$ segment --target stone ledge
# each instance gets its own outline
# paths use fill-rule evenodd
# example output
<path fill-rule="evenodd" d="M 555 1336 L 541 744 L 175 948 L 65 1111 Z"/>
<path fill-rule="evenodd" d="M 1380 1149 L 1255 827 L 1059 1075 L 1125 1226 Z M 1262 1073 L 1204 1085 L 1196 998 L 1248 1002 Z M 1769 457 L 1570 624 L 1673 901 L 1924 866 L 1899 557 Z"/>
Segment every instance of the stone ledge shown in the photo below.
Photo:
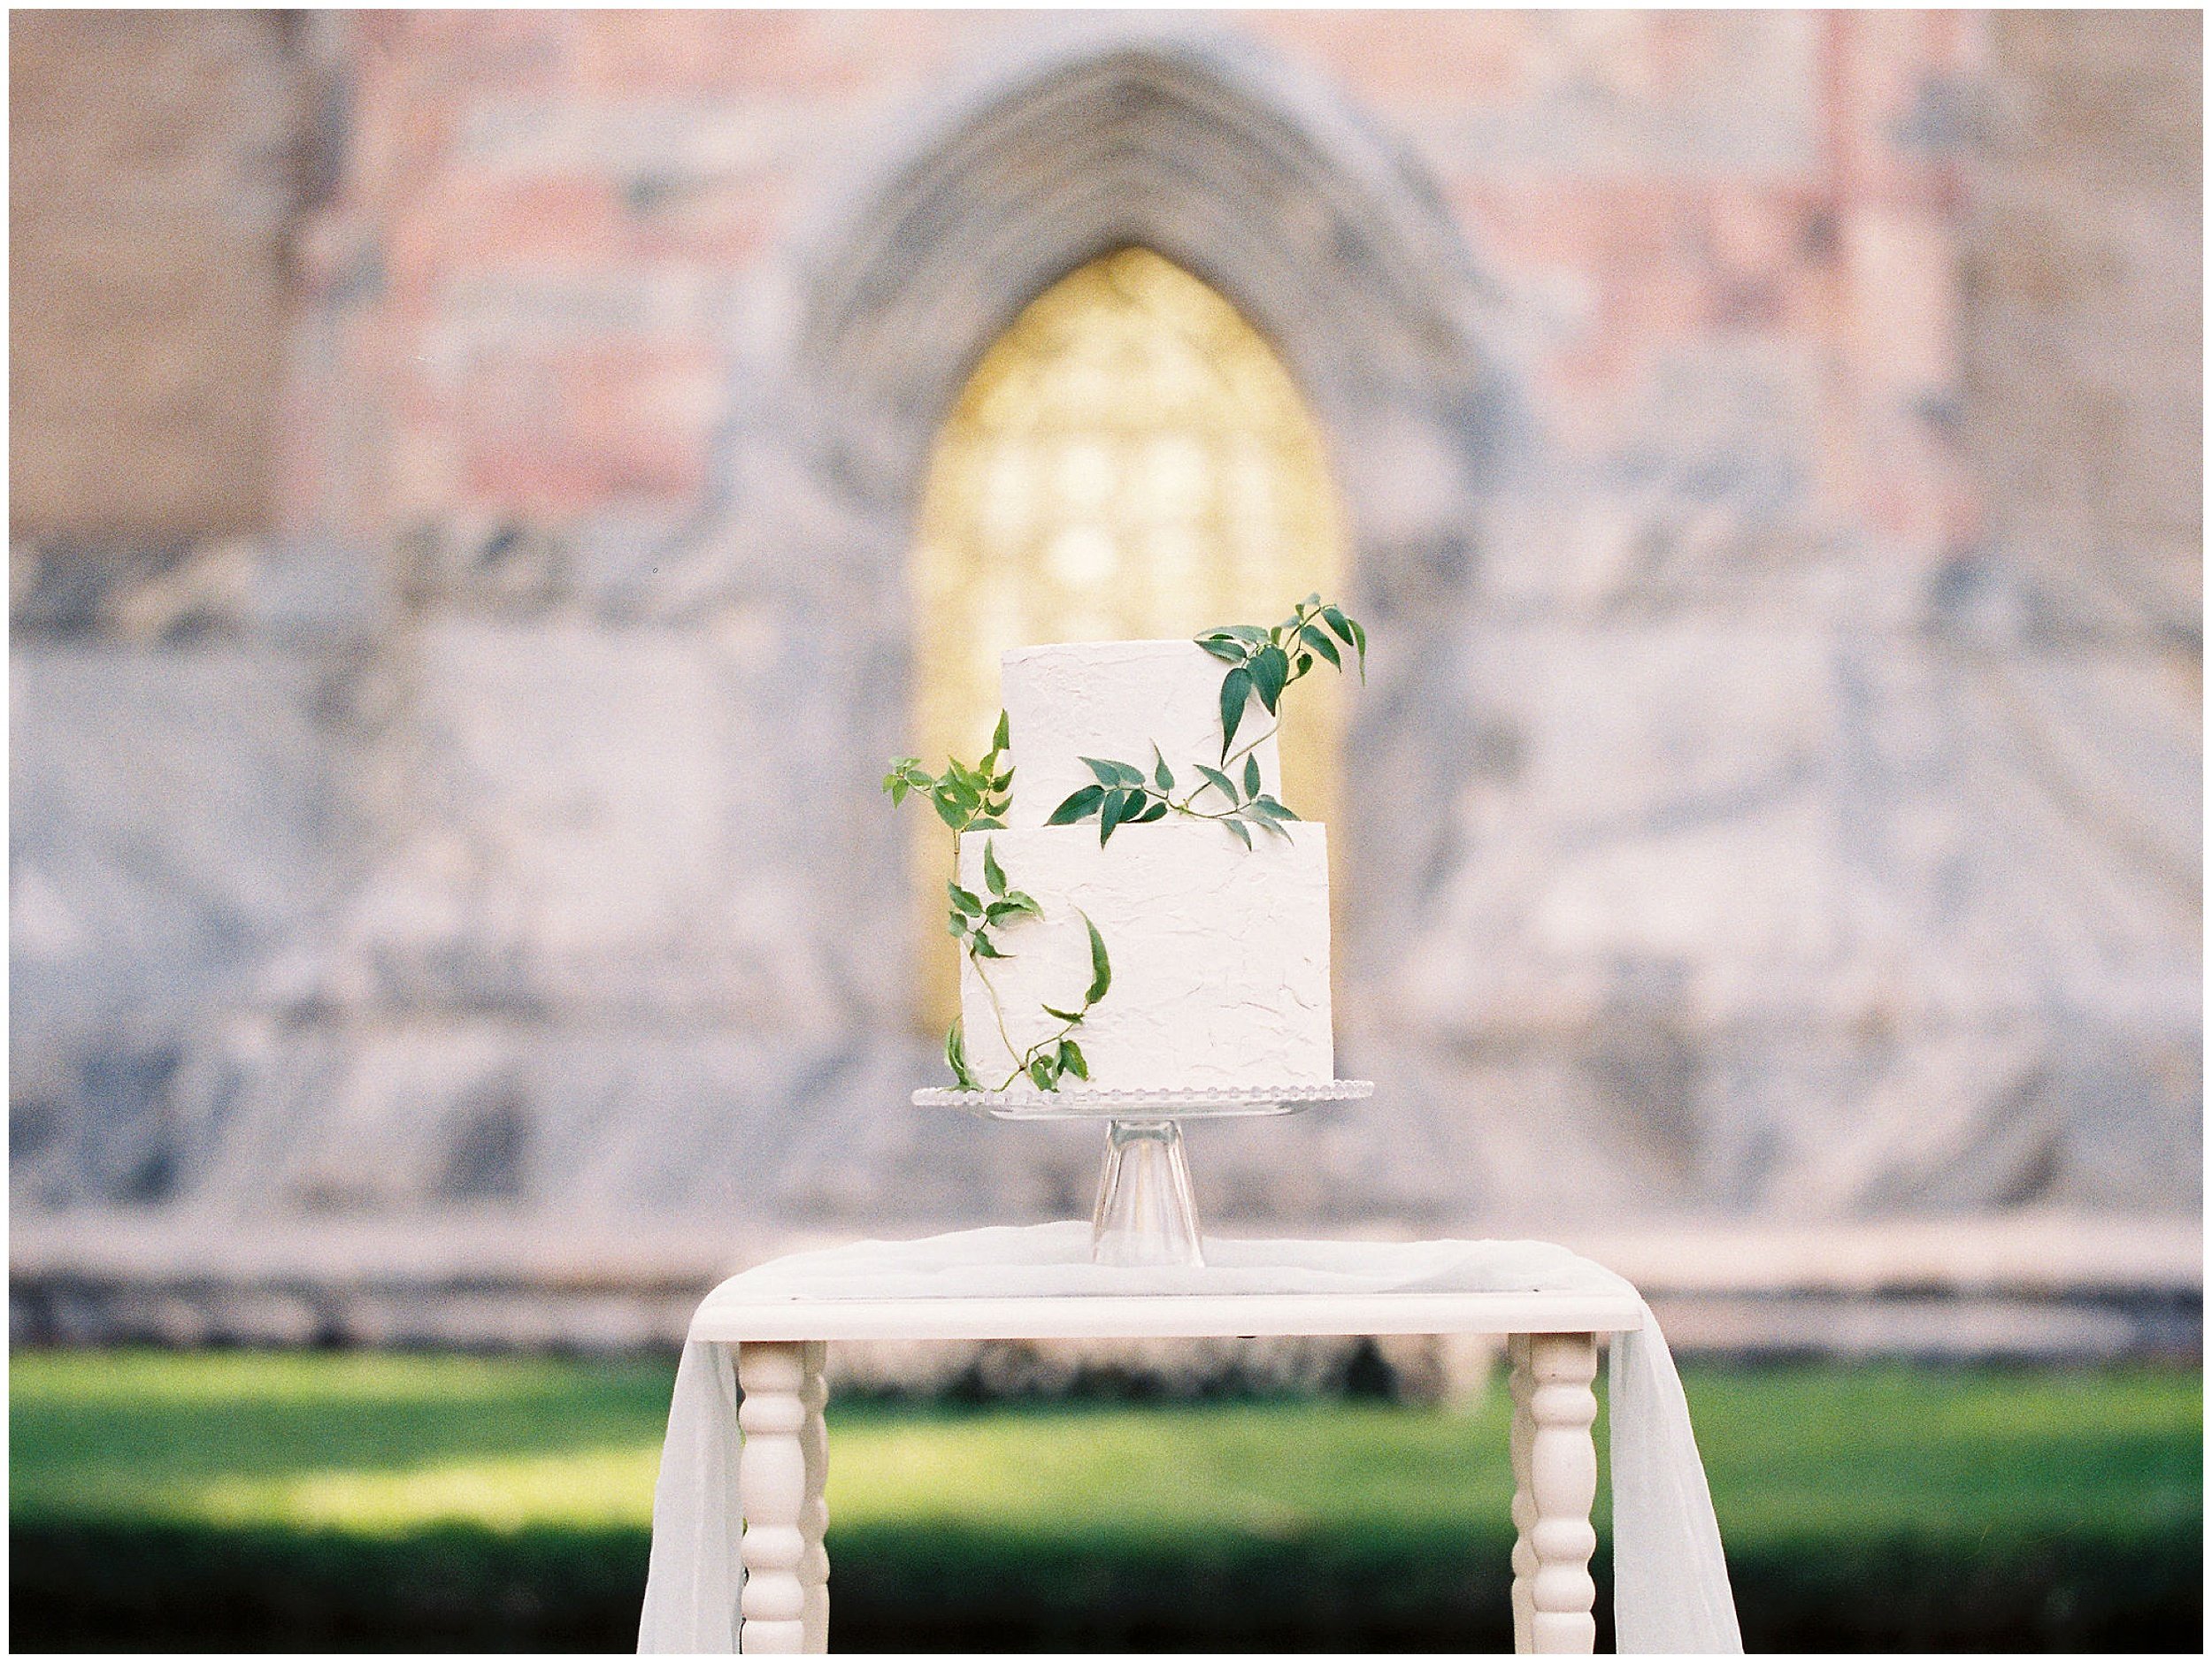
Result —
<path fill-rule="evenodd" d="M 15 1343 L 383 1345 L 607 1351 L 668 1348 L 680 1341 L 693 1305 L 715 1281 L 746 1264 L 835 1239 L 826 1231 L 719 1231 L 710 1227 L 485 1218 L 357 1224 L 288 1222 L 242 1232 L 234 1221 L 77 1214 L 19 1222 L 12 1238 L 11 1331 Z M 2105 1358 L 2142 1354 L 2193 1355 L 2201 1351 L 2201 1239 L 2195 1220 L 2049 1215 L 1790 1226 L 1715 1221 L 1686 1222 L 1608 1236 L 1571 1232 L 1569 1245 L 1623 1271 L 1646 1291 L 1678 1350 L 1743 1355 Z M 856 1384 L 918 1385 L 1004 1364 L 976 1352 L 929 1363 L 855 1356 Z M 1464 1395 L 1466 1365 L 1416 1348 L 1385 1360 L 1409 1391 Z M 1164 1365 L 1133 1353 L 1131 1358 L 1025 1358 L 1013 1372 L 1045 1383 L 1102 1367 L 1148 1372 Z M 1333 1360 L 1302 1361 L 1284 1378 L 1331 1377 Z M 940 1226 L 917 1222 L 880 1234 L 920 1236 Z"/>
<path fill-rule="evenodd" d="M 11 1238 L 12 1280 L 142 1285 L 522 1288 L 574 1293 L 682 1291 L 780 1254 L 850 1239 L 854 1231 L 753 1224 L 737 1229 L 610 1217 L 589 1221 L 526 1215 L 251 1222 L 230 1216 L 86 1209 L 14 1219 Z M 1654 1298 L 1679 1294 L 1969 1294 L 2032 1298 L 2202 1291 L 2202 1228 L 2196 1218 L 2050 1212 L 1788 1224 L 1742 1220 L 1684 1218 L 1615 1232 L 1563 1231 L 1562 1243 L 1623 1273 Z M 962 1227 L 962 1221 L 883 1221 L 869 1233 L 896 1239 Z M 1413 1232 L 1384 1226 L 1302 1233 L 1345 1238 L 1408 1238 Z M 1472 1222 L 1423 1233 L 1478 1238 L 1490 1232 Z M 1270 1226 L 1242 1222 L 1224 1233 L 1261 1238 Z"/>

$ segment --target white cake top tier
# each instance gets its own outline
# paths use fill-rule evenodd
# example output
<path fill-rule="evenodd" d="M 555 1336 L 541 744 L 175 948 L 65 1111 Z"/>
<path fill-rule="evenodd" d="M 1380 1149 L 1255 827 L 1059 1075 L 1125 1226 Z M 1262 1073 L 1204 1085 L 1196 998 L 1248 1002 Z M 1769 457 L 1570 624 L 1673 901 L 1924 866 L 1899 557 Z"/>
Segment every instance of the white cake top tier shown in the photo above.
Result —
<path fill-rule="evenodd" d="M 1177 797 L 1204 783 L 1191 764 L 1221 765 L 1223 730 L 1218 697 L 1228 665 L 1187 640 L 1054 644 L 1018 648 L 1002 656 L 1002 696 L 1009 719 L 1015 775 L 1009 823 L 1013 827 L 1041 827 L 1065 797 L 1094 780 L 1085 756 L 1131 763 L 1151 774 L 1156 743 L 1175 777 Z M 1233 755 L 1263 732 L 1270 735 L 1255 748 L 1263 791 L 1280 796 L 1274 721 L 1255 698 L 1248 701 L 1236 734 Z"/>

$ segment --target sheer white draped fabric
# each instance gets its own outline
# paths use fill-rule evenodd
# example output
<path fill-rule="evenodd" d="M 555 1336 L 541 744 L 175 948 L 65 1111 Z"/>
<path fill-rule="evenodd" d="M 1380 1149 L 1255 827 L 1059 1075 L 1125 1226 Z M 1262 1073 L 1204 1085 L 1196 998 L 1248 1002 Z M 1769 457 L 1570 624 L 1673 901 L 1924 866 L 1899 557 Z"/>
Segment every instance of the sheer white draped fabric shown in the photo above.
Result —
<path fill-rule="evenodd" d="M 1136 1269 L 1092 1265 L 1086 1222 L 969 1230 L 914 1242 L 866 1242 L 781 1259 L 734 1280 L 749 1296 L 814 1300 L 963 1296 L 1048 1297 L 1131 1293 L 1634 1292 L 1621 1277 L 1555 1245 L 1529 1241 L 1297 1242 L 1208 1239 L 1206 1267 Z M 1740 1652 L 1742 1647 L 1717 1529 L 1683 1391 L 1663 1335 L 1647 1307 L 1642 1329 L 1612 1337 L 1609 1385 L 1616 1631 L 1624 1653 Z M 736 1398 L 730 1346 L 695 1340 L 687 1345 L 677 1380 L 657 1492 L 649 1581 L 640 1632 L 640 1652 L 731 1652 L 739 1590 Z"/>

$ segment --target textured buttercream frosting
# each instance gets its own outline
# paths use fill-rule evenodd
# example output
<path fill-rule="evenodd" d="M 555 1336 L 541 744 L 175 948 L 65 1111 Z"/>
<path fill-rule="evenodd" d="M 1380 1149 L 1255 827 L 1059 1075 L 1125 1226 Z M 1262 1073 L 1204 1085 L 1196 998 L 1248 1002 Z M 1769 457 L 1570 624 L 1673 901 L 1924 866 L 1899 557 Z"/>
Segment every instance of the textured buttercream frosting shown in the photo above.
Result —
<path fill-rule="evenodd" d="M 1010 825 L 1041 828 L 1063 800 L 1094 778 L 1081 759 L 1087 756 L 1128 763 L 1150 773 L 1155 744 L 1176 773 L 1178 793 L 1203 783 L 1189 763 L 1219 766 L 1221 754 L 1220 688 L 1227 666 L 1190 640 L 1142 640 L 1047 645 L 1015 649 L 1002 657 L 1002 694 L 1010 725 L 1015 774 Z M 1271 735 L 1256 748 L 1264 792 L 1280 795 L 1276 742 Z M 1240 719 L 1237 746 L 1274 727 L 1273 718 L 1253 699 Z M 1217 833 L 1224 845 L 1237 847 L 1225 831 Z"/>
<path fill-rule="evenodd" d="M 1315 1084 L 1333 1078 L 1325 828 L 1310 823 L 1290 826 L 1288 839 L 1261 833 L 1248 851 L 1219 824 L 1173 818 L 1119 831 L 1102 847 L 1094 825 L 970 832 L 960 839 L 961 885 L 982 893 L 984 845 L 990 840 L 1011 885 L 1037 900 L 1044 916 L 1014 921 L 993 936 L 1008 958 L 983 962 L 1015 1049 L 1023 1049 L 1060 1028 L 1041 1007 L 1078 1009 L 1091 974 L 1086 914 L 1108 944 L 1112 987 L 1074 1032 L 1098 1087 Z M 977 1077 L 995 1088 L 1016 1067 L 975 962 L 962 954 L 962 1013 L 966 1048 Z M 1063 1091 L 1083 1091 L 1084 1082 L 1068 1077 Z"/>

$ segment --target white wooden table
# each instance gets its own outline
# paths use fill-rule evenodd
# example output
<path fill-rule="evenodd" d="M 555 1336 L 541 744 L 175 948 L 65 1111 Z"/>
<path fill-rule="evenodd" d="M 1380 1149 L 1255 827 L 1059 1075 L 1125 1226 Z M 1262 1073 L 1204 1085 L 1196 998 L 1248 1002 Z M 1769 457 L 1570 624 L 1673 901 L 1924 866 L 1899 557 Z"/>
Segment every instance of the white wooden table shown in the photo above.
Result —
<path fill-rule="evenodd" d="M 744 1652 L 817 1652 L 827 1650 L 826 1351 L 836 1340 L 1484 1334 L 1508 1337 L 1511 1367 L 1511 1461 L 1516 1481 L 1512 1600 L 1517 1651 L 1545 1653 L 1590 1652 L 1594 1642 L 1592 1508 L 1598 1475 L 1593 1431 L 1598 1337 L 1640 1327 L 1643 1313 L 1633 1295 L 1591 1292 L 1210 1293 L 1032 1297 L 765 1298 L 733 1278 L 703 1302 L 690 1330 L 691 1340 L 734 1344 L 741 1401 L 737 1493 L 742 1518 L 739 1650 Z"/>

